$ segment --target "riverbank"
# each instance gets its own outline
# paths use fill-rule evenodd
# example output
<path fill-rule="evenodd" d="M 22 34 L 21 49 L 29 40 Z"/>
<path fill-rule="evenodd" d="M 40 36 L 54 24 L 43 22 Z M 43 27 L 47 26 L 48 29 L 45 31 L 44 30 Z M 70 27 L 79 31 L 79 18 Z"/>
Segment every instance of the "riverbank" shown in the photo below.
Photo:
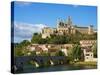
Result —
<path fill-rule="evenodd" d="M 96 66 L 84 65 L 73 65 L 75 64 L 71 65 L 72 64 L 68 65 L 64 65 L 66 64 L 61 65 L 51 66 L 46 67 L 34 68 L 33 66 L 26 64 L 28 65 L 24 65 L 23 70 L 19 72 L 18 71 L 15 73 L 30 73 L 43 72 L 47 72 L 60 71 L 67 71 L 71 70 L 69 71 L 76 70 L 82 70 L 93 69 L 97 69 L 97 67 Z"/>
<path fill-rule="evenodd" d="M 81 62 L 76 62 L 72 64 L 77 65 L 83 65 L 86 66 L 84 65 L 91 66 L 97 66 L 97 62 L 91 61 L 85 62 L 79 61 Z"/>

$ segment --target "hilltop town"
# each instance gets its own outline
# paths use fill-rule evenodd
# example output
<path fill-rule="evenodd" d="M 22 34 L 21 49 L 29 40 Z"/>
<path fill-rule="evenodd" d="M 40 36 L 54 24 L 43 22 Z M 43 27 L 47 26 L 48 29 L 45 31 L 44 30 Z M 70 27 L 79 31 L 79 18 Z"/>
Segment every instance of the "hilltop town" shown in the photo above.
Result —
<path fill-rule="evenodd" d="M 93 25 L 90 25 L 86 27 L 81 27 L 73 24 L 71 16 L 68 16 L 68 19 L 64 21 L 61 19 L 57 19 L 57 23 L 56 28 L 44 27 L 42 30 L 42 38 L 51 37 L 49 36 L 54 34 L 57 35 L 61 35 L 74 34 L 78 33 L 85 34 L 89 34 L 90 35 L 95 33 L 94 28 L 93 30 Z"/>
<path fill-rule="evenodd" d="M 76 60 L 93 61 L 97 61 L 97 52 L 96 54 L 97 50 L 97 33 L 94 31 L 93 26 L 89 25 L 91 26 L 85 27 L 81 27 L 73 25 L 72 21 L 70 16 L 69 16 L 67 21 L 65 22 L 64 22 L 61 20 L 57 20 L 57 28 L 44 27 L 41 34 L 35 33 L 34 34 L 31 40 L 31 42 L 27 41 L 29 40 L 24 41 L 18 45 L 22 44 L 21 47 L 22 45 L 22 50 L 18 50 L 20 51 L 20 54 L 17 53 L 19 53 L 17 49 L 19 49 L 18 46 L 15 47 L 16 52 L 15 56 L 19 56 L 23 55 L 28 56 L 34 55 L 32 56 L 65 56 L 70 57 L 71 54 L 75 54 L 76 52 L 75 58 L 72 59 Z M 23 50 L 23 46 L 24 44 L 24 48 Z"/>

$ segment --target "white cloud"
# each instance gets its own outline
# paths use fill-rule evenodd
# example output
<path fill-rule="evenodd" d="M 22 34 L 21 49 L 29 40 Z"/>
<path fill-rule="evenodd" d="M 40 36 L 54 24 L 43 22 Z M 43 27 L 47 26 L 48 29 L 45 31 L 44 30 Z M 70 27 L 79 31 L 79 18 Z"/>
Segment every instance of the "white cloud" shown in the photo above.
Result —
<path fill-rule="evenodd" d="M 14 42 L 19 42 L 26 39 L 27 40 L 31 39 L 33 34 L 33 33 L 37 32 L 41 32 L 41 29 L 44 27 L 48 27 L 44 24 L 32 24 L 26 23 L 14 22 Z"/>

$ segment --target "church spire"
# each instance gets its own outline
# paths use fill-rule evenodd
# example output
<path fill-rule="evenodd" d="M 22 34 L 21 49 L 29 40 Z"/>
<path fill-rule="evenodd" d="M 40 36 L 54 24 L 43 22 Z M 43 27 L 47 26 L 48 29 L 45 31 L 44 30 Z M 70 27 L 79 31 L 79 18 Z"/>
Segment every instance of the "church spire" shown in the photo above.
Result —
<path fill-rule="evenodd" d="M 68 16 L 68 20 L 67 23 L 68 25 L 72 25 L 72 23 L 71 16 Z"/>
<path fill-rule="evenodd" d="M 57 18 L 57 29 L 59 26 L 60 18 Z"/>

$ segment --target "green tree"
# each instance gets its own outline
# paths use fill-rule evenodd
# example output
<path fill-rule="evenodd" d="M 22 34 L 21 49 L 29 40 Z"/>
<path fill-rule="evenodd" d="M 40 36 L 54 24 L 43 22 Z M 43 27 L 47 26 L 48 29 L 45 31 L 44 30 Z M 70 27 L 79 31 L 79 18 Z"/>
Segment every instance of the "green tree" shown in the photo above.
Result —
<path fill-rule="evenodd" d="M 73 49 L 74 55 L 74 59 L 80 59 L 81 55 L 80 57 L 81 53 L 81 47 L 80 46 L 76 44 Z"/>
<path fill-rule="evenodd" d="M 32 51 L 31 54 L 31 56 L 36 56 L 36 51 Z"/>
<path fill-rule="evenodd" d="M 42 56 L 50 56 L 50 53 L 46 52 L 42 52 L 41 55 Z"/>
<path fill-rule="evenodd" d="M 92 47 L 94 57 L 97 58 L 97 43 L 95 43 Z"/>
<path fill-rule="evenodd" d="M 23 56 L 25 54 L 21 51 L 23 50 L 18 49 L 14 49 L 14 56 Z"/>
<path fill-rule="evenodd" d="M 56 44 L 64 44 L 69 42 L 70 40 L 70 38 L 68 36 L 64 35 L 52 35 L 50 39 L 49 38 L 49 43 Z"/>
<path fill-rule="evenodd" d="M 63 52 L 59 50 L 60 51 L 57 51 L 55 56 L 65 56 L 64 52 Z"/>
<path fill-rule="evenodd" d="M 46 44 L 47 43 L 47 39 L 43 39 L 41 37 L 38 41 L 39 44 Z"/>
<path fill-rule="evenodd" d="M 41 34 L 34 33 L 31 40 L 32 43 L 39 43 L 39 42 L 41 39 Z"/>
<path fill-rule="evenodd" d="M 28 49 L 27 51 L 26 47 L 31 44 L 28 40 L 24 40 L 16 46 L 14 48 L 14 56 L 23 56 L 27 53 Z"/>
<path fill-rule="evenodd" d="M 22 45 L 24 47 L 30 45 L 31 44 L 28 40 L 24 40 L 19 44 Z"/>
<path fill-rule="evenodd" d="M 68 55 L 71 60 L 74 61 L 76 59 L 81 60 L 82 58 L 83 51 L 81 49 L 80 45 L 76 44 L 74 45 L 73 46 L 73 47 L 69 49 Z"/>

